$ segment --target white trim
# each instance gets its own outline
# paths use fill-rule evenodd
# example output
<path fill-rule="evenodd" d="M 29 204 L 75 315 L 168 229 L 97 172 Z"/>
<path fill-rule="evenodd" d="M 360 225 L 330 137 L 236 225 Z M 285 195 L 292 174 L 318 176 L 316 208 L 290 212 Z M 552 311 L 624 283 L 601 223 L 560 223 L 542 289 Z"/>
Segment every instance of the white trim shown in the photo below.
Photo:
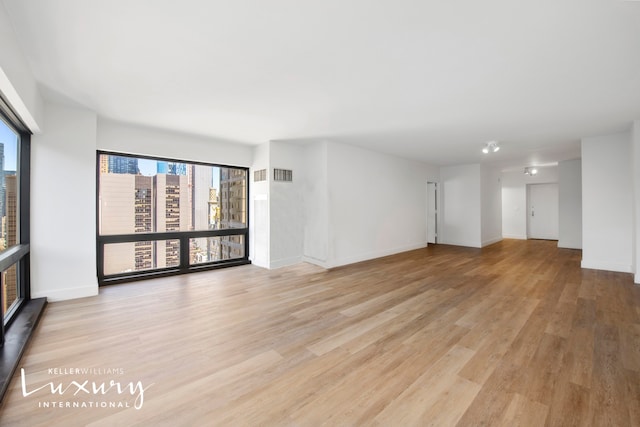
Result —
<path fill-rule="evenodd" d="M 303 256 L 302 258 L 302 262 L 306 262 L 326 269 L 330 268 L 326 260 L 322 260 L 312 257 L 307 256 Z"/>
<path fill-rule="evenodd" d="M 568 245 L 562 242 L 558 241 L 558 248 L 574 249 L 578 249 L 581 250 L 582 248 L 581 246 L 575 245 Z"/>
<path fill-rule="evenodd" d="M 268 269 L 269 267 L 267 263 L 263 263 L 262 260 L 257 260 L 253 258 L 249 258 L 249 261 L 250 259 L 252 265 L 262 268 Z"/>
<path fill-rule="evenodd" d="M 77 288 L 69 288 L 57 290 L 49 290 L 42 292 L 32 292 L 31 298 L 37 298 L 46 297 L 49 302 L 56 301 L 61 301 L 74 299 L 95 296 L 99 294 L 99 289 L 97 285 L 95 286 L 88 286 Z"/>
<path fill-rule="evenodd" d="M 527 240 L 527 236 L 526 235 L 510 234 L 503 234 L 503 239 L 514 239 L 523 240 Z"/>
<path fill-rule="evenodd" d="M 494 237 L 494 238 L 486 240 L 482 242 L 482 247 L 485 247 L 499 242 L 503 240 L 503 237 Z"/>
<path fill-rule="evenodd" d="M 303 257 L 299 256 L 295 256 L 295 257 L 286 258 L 273 261 L 270 261 L 268 269 L 276 269 L 300 263 L 303 261 Z"/>
<path fill-rule="evenodd" d="M 0 92 L 3 94 L 13 110 L 20 118 L 32 133 L 40 133 L 41 130 L 37 123 L 31 114 L 19 95 L 2 69 L 0 67 Z"/>
<path fill-rule="evenodd" d="M 446 240 L 438 243 L 456 246 L 468 247 L 479 248 L 481 247 L 479 243 L 478 242 L 464 241 L 456 241 Z"/>
<path fill-rule="evenodd" d="M 374 259 L 397 254 L 400 253 L 419 249 L 423 249 L 427 247 L 426 241 L 418 244 L 408 245 L 380 251 L 370 252 L 337 260 L 328 264 L 325 268 L 330 268 L 342 266 Z"/>
<path fill-rule="evenodd" d="M 605 261 L 595 260 L 584 260 L 584 258 L 581 262 L 581 268 L 601 270 L 618 272 L 629 273 L 633 273 L 631 265 Z"/>

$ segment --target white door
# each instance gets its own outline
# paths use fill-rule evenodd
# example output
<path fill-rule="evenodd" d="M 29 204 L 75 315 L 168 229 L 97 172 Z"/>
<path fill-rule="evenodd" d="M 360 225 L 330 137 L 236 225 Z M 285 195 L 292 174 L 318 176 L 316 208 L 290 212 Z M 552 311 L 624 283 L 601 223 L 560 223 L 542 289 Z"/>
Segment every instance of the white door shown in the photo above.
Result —
<path fill-rule="evenodd" d="M 437 183 L 432 182 L 428 182 L 427 185 L 427 243 L 437 243 L 437 213 L 438 209 L 437 200 Z"/>
<path fill-rule="evenodd" d="M 537 239 L 558 240 L 559 205 L 558 204 L 558 185 L 555 183 L 551 184 L 531 184 L 527 186 L 528 192 L 528 222 L 528 238 L 533 239 Z"/>

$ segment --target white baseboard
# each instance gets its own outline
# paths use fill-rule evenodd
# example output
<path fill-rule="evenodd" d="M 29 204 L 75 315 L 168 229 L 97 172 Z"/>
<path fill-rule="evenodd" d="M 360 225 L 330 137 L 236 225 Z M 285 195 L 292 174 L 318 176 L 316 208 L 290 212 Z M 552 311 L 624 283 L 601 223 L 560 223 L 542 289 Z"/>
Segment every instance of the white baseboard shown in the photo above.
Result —
<path fill-rule="evenodd" d="M 569 243 L 558 241 L 558 248 L 575 249 L 582 249 L 581 245 Z"/>
<path fill-rule="evenodd" d="M 629 273 L 633 273 L 631 265 L 624 264 L 611 262 L 607 261 L 593 260 L 587 260 L 583 259 L 581 262 L 581 268 L 601 270 L 618 272 Z"/>
<path fill-rule="evenodd" d="M 383 257 L 392 255 L 413 250 L 422 249 L 427 247 L 427 241 L 417 244 L 402 246 L 386 250 L 369 252 L 336 260 L 333 262 L 329 263 L 323 268 L 330 268 L 337 267 L 360 262 Z"/>
<path fill-rule="evenodd" d="M 46 297 L 49 302 L 61 301 L 94 296 L 98 295 L 99 291 L 97 283 L 93 286 L 90 286 L 52 290 L 36 291 L 32 290 L 31 297 L 34 298 L 39 298 Z"/>
<path fill-rule="evenodd" d="M 322 260 L 312 257 L 307 256 L 303 256 L 301 261 L 316 265 L 326 269 L 330 268 L 327 263 L 326 260 Z"/>
<path fill-rule="evenodd" d="M 507 234 L 503 234 L 503 239 L 514 239 L 523 240 L 527 240 L 527 236 L 525 235 Z"/>
<path fill-rule="evenodd" d="M 281 259 L 273 261 L 271 261 L 269 265 L 269 269 L 275 269 L 284 267 L 300 263 L 304 259 L 300 256 L 295 256 L 297 257 L 293 257 Z"/>
<path fill-rule="evenodd" d="M 252 264 L 253 265 L 262 268 L 269 269 L 269 265 L 268 262 L 264 262 L 261 260 L 257 261 L 252 259 L 250 260 Z"/>
<path fill-rule="evenodd" d="M 482 242 L 482 247 L 485 247 L 495 243 L 497 243 L 503 240 L 503 238 L 501 235 L 500 237 L 496 237 L 486 240 Z"/>
<path fill-rule="evenodd" d="M 479 248 L 481 247 L 481 243 L 479 246 L 478 242 L 464 241 L 458 241 L 446 240 L 448 241 L 443 241 L 438 243 L 449 245 L 466 247 Z"/>

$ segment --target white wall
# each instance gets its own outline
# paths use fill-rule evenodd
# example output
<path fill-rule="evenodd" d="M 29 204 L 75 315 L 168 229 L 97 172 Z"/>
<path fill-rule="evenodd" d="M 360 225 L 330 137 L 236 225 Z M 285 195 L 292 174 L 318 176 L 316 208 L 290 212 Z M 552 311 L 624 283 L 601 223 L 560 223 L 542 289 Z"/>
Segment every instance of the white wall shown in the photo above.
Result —
<path fill-rule="evenodd" d="M 328 223 L 327 188 L 326 171 L 327 167 L 326 142 L 306 143 L 298 143 L 278 141 L 271 141 L 255 147 L 252 170 L 267 169 L 267 181 L 256 183 L 252 181 L 251 194 L 254 208 L 250 231 L 253 237 L 252 262 L 256 265 L 267 268 L 277 268 L 305 261 L 327 266 Z M 274 168 L 289 169 L 293 171 L 293 182 L 274 182 L 273 177 Z"/>
<path fill-rule="evenodd" d="M 633 223 L 633 177 L 631 167 L 631 132 L 625 132 L 616 134 L 582 139 L 582 184 L 583 250 L 582 267 L 605 270 L 625 272 L 632 272 L 632 257 L 633 247 L 632 238 L 634 234 Z"/>
<path fill-rule="evenodd" d="M 352 146 L 330 142 L 327 143 L 329 227 L 328 257 L 327 266 L 333 267 L 419 248 L 426 246 L 426 186 L 428 180 L 437 181 L 438 169 L 424 164 Z"/>
<path fill-rule="evenodd" d="M 251 167 L 253 160 L 253 146 L 245 145 L 180 133 L 132 125 L 105 119 L 99 117 L 97 132 L 97 149 L 133 154 L 165 157 L 180 160 L 207 162 L 232 166 Z"/>
<path fill-rule="evenodd" d="M 13 25 L 9 20 L 4 6 L 0 1 L 0 91 L 11 105 L 14 110 L 32 132 L 39 132 L 44 120 L 44 105 L 38 89 L 37 83 L 20 48 L 13 30 Z"/>
<path fill-rule="evenodd" d="M 634 279 L 634 283 L 640 283 L 640 119 L 634 122 L 632 130 L 632 161 L 633 175 L 634 197 L 634 218 L 635 238 L 633 239 L 634 263 L 634 270 L 635 274 Z"/>
<path fill-rule="evenodd" d="M 442 205 L 441 236 L 441 243 L 461 246 L 482 247 L 481 213 L 482 209 L 481 204 L 481 175 L 480 164 L 442 167 L 440 171 Z"/>
<path fill-rule="evenodd" d="M 249 256 L 253 264 L 266 268 L 269 268 L 269 237 L 270 233 L 269 222 L 269 182 L 270 178 L 269 167 L 269 155 L 270 143 L 267 142 L 255 147 L 253 155 L 253 163 L 250 171 L 249 208 L 249 216 L 250 252 Z M 267 181 L 254 182 L 253 175 L 256 170 L 267 169 Z"/>
<path fill-rule="evenodd" d="M 305 196 L 306 168 L 305 147 L 297 144 L 277 141 L 272 141 L 270 155 L 271 175 L 274 168 L 293 170 L 293 182 L 277 182 L 270 178 L 270 198 L 271 202 L 270 215 L 270 268 L 276 268 L 301 262 L 303 257 L 304 241 L 304 228 L 306 221 L 306 210 L 304 204 Z"/>
<path fill-rule="evenodd" d="M 305 261 L 325 266 L 329 264 L 329 241 L 333 239 L 330 237 L 329 220 L 328 166 L 327 159 L 328 143 L 323 141 L 307 145 L 305 149 L 305 166 L 307 179 L 304 184 L 305 223 L 303 231 L 303 255 Z"/>
<path fill-rule="evenodd" d="M 31 297 L 45 297 L 52 301 L 96 295 L 98 291 L 96 272 L 96 224 L 95 149 L 97 118 L 93 112 L 50 104 L 45 104 L 45 133 L 32 136 L 31 199 Z"/>
<path fill-rule="evenodd" d="M 582 249 L 582 163 L 581 159 L 575 159 L 559 162 L 558 169 L 559 199 L 559 234 L 558 247 L 565 248 Z"/>
<path fill-rule="evenodd" d="M 27 127 L 36 134 L 32 137 L 30 202 L 31 206 L 31 294 L 33 298 L 46 297 L 51 301 L 88 296 L 97 294 L 95 227 L 95 147 L 97 119 L 95 114 L 85 110 L 62 107 L 53 104 L 45 105 L 39 92 L 37 83 L 20 49 L 7 16 L 4 6 L 0 2 L 0 90 Z"/>
<path fill-rule="evenodd" d="M 502 196 L 501 175 L 500 171 L 487 166 L 481 166 L 481 246 L 486 246 L 502 240 Z"/>
<path fill-rule="evenodd" d="M 537 175 L 531 176 L 523 174 L 523 169 L 515 171 L 502 172 L 502 234 L 504 238 L 521 239 L 527 239 L 527 184 L 558 183 L 558 169 L 555 165 L 548 167 L 540 167 Z"/>
<path fill-rule="evenodd" d="M 424 164 L 352 146 L 327 141 L 305 142 L 272 141 L 255 149 L 254 169 L 262 168 L 266 163 L 269 170 L 269 185 L 261 199 L 266 199 L 265 212 L 259 213 L 257 208 L 255 215 L 264 217 L 264 221 L 257 219 L 254 234 L 260 233 L 258 222 L 267 224 L 269 231 L 264 240 L 268 240 L 268 250 L 261 249 L 256 238 L 254 263 L 271 269 L 306 261 L 328 268 L 383 256 L 426 246 L 426 181 L 438 181 L 438 169 Z M 293 183 L 274 182 L 271 177 L 274 168 L 293 169 Z M 259 249 L 269 261 L 257 263 Z"/>

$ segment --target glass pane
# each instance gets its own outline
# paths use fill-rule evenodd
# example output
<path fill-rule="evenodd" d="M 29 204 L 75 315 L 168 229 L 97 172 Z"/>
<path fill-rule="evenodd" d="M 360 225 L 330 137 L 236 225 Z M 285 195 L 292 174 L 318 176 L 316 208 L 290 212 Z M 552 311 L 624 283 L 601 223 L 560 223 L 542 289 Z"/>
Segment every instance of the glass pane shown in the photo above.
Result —
<path fill-rule="evenodd" d="M 217 223 L 219 229 L 242 228 L 246 228 L 247 224 L 247 211 L 246 213 L 247 197 L 246 191 L 247 173 L 244 169 L 226 168 L 220 168 L 219 183 L 220 192 L 219 203 L 219 213 Z"/>
<path fill-rule="evenodd" d="M 18 168 L 18 135 L 0 119 L 0 213 L 1 221 L 0 250 L 3 250 L 19 243 L 18 226 L 18 184 L 17 180 Z"/>
<path fill-rule="evenodd" d="M 164 240 L 107 244 L 104 247 L 104 274 L 108 275 L 172 267 L 178 267 L 180 263 L 180 242 L 177 238 L 170 240 Z"/>
<path fill-rule="evenodd" d="M 219 180 L 220 168 L 218 167 L 199 165 L 194 165 L 192 177 L 193 191 L 193 218 L 191 230 L 195 230 L 199 231 L 217 228 L 217 207 L 219 202 L 218 198 L 219 194 Z"/>
<path fill-rule="evenodd" d="M 99 160 L 100 176 L 99 213 L 100 235 L 129 234 L 142 232 L 197 231 L 216 229 L 247 228 L 247 171 L 242 169 L 144 159 L 102 154 Z"/>
<path fill-rule="evenodd" d="M 244 258 L 245 254 L 244 235 L 233 235 L 231 236 L 220 236 L 204 238 L 194 238 L 190 239 L 190 264 L 192 265 L 225 260 Z"/>
<path fill-rule="evenodd" d="M 2 302 L 3 300 L 2 312 L 3 318 L 10 308 L 17 300 L 19 296 L 17 274 L 17 264 L 15 264 L 8 269 L 2 272 Z"/>

